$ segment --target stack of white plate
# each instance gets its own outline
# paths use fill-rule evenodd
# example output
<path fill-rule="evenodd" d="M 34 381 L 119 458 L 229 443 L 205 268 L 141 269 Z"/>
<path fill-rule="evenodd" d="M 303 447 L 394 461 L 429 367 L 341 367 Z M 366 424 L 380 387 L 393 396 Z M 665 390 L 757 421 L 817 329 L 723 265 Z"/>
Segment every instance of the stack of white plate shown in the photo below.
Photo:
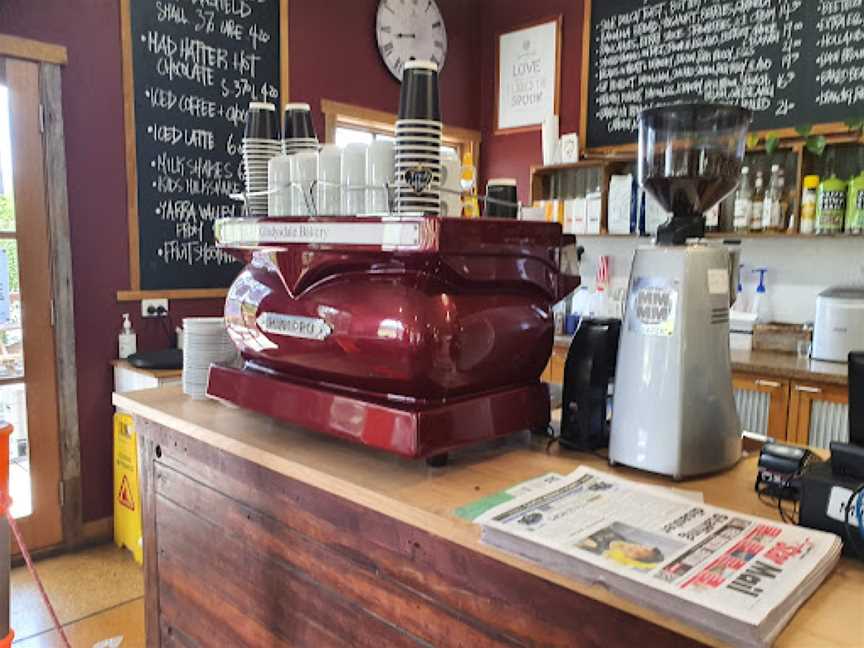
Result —
<path fill-rule="evenodd" d="M 184 339 L 183 344 L 183 364 L 182 383 L 184 393 L 198 400 L 205 397 L 210 365 L 215 364 L 237 366 L 239 362 L 239 353 L 227 333 L 224 318 L 218 317 L 206 318 L 183 318 Z"/>

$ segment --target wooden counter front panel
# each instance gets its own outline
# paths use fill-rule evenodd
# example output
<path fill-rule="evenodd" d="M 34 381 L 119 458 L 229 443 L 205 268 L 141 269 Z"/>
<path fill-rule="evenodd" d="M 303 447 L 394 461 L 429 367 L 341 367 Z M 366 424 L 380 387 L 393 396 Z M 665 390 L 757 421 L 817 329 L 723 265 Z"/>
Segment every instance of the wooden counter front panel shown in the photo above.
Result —
<path fill-rule="evenodd" d="M 139 418 L 137 424 L 144 514 L 147 630 L 148 646 L 469 646 L 532 646 L 693 645 L 686 638 L 395 519 L 291 479 Z"/>

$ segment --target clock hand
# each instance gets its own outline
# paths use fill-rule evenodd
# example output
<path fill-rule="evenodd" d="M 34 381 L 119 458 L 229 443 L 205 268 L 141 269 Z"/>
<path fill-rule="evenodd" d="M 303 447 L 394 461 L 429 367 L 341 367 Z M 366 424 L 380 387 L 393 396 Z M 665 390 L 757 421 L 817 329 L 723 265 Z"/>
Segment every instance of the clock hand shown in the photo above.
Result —
<path fill-rule="evenodd" d="M 395 34 L 396 39 L 397 38 L 412 38 L 416 39 L 416 34 L 412 33 L 399 33 Z"/>

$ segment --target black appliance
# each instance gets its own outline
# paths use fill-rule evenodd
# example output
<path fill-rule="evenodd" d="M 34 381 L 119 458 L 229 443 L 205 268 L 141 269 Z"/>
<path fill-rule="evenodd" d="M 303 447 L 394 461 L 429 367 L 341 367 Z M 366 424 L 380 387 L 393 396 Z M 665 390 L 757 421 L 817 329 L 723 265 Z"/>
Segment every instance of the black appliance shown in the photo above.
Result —
<path fill-rule="evenodd" d="M 848 385 L 849 393 L 849 442 L 854 445 L 864 446 L 864 351 L 858 351 L 849 353 L 848 361 L 849 379 Z"/>
<path fill-rule="evenodd" d="M 609 423 L 607 414 L 609 403 L 609 389 L 614 376 L 622 321 L 615 319 L 582 319 L 569 348 L 564 369 L 560 445 L 570 449 L 584 451 L 607 447 L 609 442 Z"/>

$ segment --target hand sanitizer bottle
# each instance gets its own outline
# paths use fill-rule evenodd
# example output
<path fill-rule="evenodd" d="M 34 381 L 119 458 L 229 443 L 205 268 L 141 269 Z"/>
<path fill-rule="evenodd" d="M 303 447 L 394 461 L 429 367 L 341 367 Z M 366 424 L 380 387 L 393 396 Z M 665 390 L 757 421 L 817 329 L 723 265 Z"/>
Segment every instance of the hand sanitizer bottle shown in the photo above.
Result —
<path fill-rule="evenodd" d="M 124 359 L 137 352 L 137 337 L 132 327 L 128 313 L 123 313 L 123 321 L 122 330 L 118 337 L 118 354 L 120 359 Z"/>
<path fill-rule="evenodd" d="M 766 267 L 754 268 L 753 273 L 760 273 L 759 283 L 756 289 L 754 300 L 749 311 L 757 315 L 757 321 L 761 323 L 766 323 L 770 321 L 771 315 L 771 311 L 765 284 L 765 275 L 767 271 Z"/>

